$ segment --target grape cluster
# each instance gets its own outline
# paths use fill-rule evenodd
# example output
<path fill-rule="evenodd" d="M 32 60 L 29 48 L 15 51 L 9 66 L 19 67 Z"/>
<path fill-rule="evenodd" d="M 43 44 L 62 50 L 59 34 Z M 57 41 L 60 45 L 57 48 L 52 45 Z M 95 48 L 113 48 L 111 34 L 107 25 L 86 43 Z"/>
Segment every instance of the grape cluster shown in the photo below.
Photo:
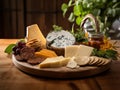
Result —
<path fill-rule="evenodd" d="M 13 47 L 12 51 L 13 49 L 13 54 L 15 55 L 19 55 L 20 54 L 20 50 L 27 45 L 26 44 L 26 43 L 22 41 L 20 41 Z"/>

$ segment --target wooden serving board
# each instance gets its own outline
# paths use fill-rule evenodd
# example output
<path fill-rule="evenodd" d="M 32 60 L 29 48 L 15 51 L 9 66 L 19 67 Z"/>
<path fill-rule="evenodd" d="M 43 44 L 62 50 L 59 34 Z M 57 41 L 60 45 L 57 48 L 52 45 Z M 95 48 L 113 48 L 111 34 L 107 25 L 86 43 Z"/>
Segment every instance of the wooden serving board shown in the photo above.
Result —
<path fill-rule="evenodd" d="M 15 66 L 21 70 L 29 74 L 30 74 L 42 77 L 57 78 L 61 79 L 74 78 L 79 78 L 91 76 L 101 73 L 109 69 L 110 67 L 111 62 L 103 66 L 95 67 L 97 66 L 88 66 L 80 67 L 75 69 L 71 69 L 66 67 L 54 68 L 44 68 L 40 69 L 37 65 L 35 66 L 34 64 L 34 66 L 27 63 L 28 62 L 23 62 L 16 60 L 15 56 L 13 55 L 12 54 L 12 59 Z"/>

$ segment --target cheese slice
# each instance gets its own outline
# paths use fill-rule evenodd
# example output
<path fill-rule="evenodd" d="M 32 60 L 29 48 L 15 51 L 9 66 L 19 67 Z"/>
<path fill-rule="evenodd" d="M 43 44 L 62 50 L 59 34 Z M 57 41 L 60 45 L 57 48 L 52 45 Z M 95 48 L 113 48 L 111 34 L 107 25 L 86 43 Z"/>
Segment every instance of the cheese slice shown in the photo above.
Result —
<path fill-rule="evenodd" d="M 54 68 L 63 66 L 67 65 L 68 61 L 69 63 L 70 58 L 65 58 L 62 56 L 57 56 L 59 57 L 49 58 L 48 58 L 41 63 L 39 65 L 40 68 Z"/>
<path fill-rule="evenodd" d="M 46 48 L 46 40 L 44 36 L 39 28 L 37 24 L 33 24 L 33 25 L 27 27 L 27 31 L 26 36 L 27 42 L 32 41 L 30 40 L 36 39 L 41 42 L 41 46 L 42 48 Z"/>
<path fill-rule="evenodd" d="M 74 57 L 72 56 L 77 57 L 80 56 L 78 57 L 86 56 L 90 56 L 93 50 L 93 47 L 82 45 L 70 45 L 72 46 L 67 46 L 65 49 L 65 57 Z"/>
<path fill-rule="evenodd" d="M 78 56 L 80 57 L 85 56 L 90 56 L 92 54 L 93 48 L 93 47 L 88 46 L 84 45 L 80 45 L 79 44 L 78 49 L 75 54 L 74 56 L 77 57 Z"/>
<path fill-rule="evenodd" d="M 65 47 L 65 55 L 63 56 L 68 57 L 73 57 L 78 49 L 80 47 L 77 45 L 73 45 Z"/>

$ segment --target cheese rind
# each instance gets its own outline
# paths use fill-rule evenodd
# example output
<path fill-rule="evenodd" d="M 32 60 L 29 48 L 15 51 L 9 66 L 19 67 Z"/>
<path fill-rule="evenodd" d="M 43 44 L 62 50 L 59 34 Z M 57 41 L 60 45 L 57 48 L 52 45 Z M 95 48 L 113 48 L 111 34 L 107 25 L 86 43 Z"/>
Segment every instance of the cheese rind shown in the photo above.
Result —
<path fill-rule="evenodd" d="M 70 58 L 65 58 L 62 56 L 57 56 L 59 57 L 49 58 L 48 58 L 41 63 L 39 65 L 40 68 L 55 68 L 67 65 L 68 61 L 69 63 Z"/>
<path fill-rule="evenodd" d="M 33 24 L 33 25 L 27 27 L 27 31 L 26 36 L 27 42 L 32 41 L 30 40 L 38 39 L 36 40 L 41 42 L 41 46 L 42 48 L 46 48 L 46 40 L 44 36 L 39 28 L 37 24 Z"/>

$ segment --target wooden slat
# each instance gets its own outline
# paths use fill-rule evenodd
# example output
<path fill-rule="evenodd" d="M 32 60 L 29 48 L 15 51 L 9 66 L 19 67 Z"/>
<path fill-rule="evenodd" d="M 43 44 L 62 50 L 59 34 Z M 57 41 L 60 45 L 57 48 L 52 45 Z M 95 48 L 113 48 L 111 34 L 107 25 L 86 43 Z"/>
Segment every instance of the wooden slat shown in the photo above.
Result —
<path fill-rule="evenodd" d="M 2 2 L 4 7 L 2 7 L 2 8 L 4 12 L 1 14 L 2 18 L 2 20 L 0 20 L 0 23 L 2 23 L 1 27 L 0 25 L 0 29 L 5 30 L 1 32 L 0 33 L 0 37 L 5 38 L 23 38 L 25 36 L 26 28 L 27 26 L 35 23 L 38 24 L 42 31 L 45 36 L 46 36 L 48 32 L 52 29 L 52 25 L 55 24 L 62 26 L 66 29 L 69 29 L 71 26 L 67 20 L 68 19 L 63 18 L 61 10 L 61 4 L 64 2 L 68 2 L 68 0 L 34 0 L 36 1 L 32 0 L 0 0 L 1 4 Z"/>

